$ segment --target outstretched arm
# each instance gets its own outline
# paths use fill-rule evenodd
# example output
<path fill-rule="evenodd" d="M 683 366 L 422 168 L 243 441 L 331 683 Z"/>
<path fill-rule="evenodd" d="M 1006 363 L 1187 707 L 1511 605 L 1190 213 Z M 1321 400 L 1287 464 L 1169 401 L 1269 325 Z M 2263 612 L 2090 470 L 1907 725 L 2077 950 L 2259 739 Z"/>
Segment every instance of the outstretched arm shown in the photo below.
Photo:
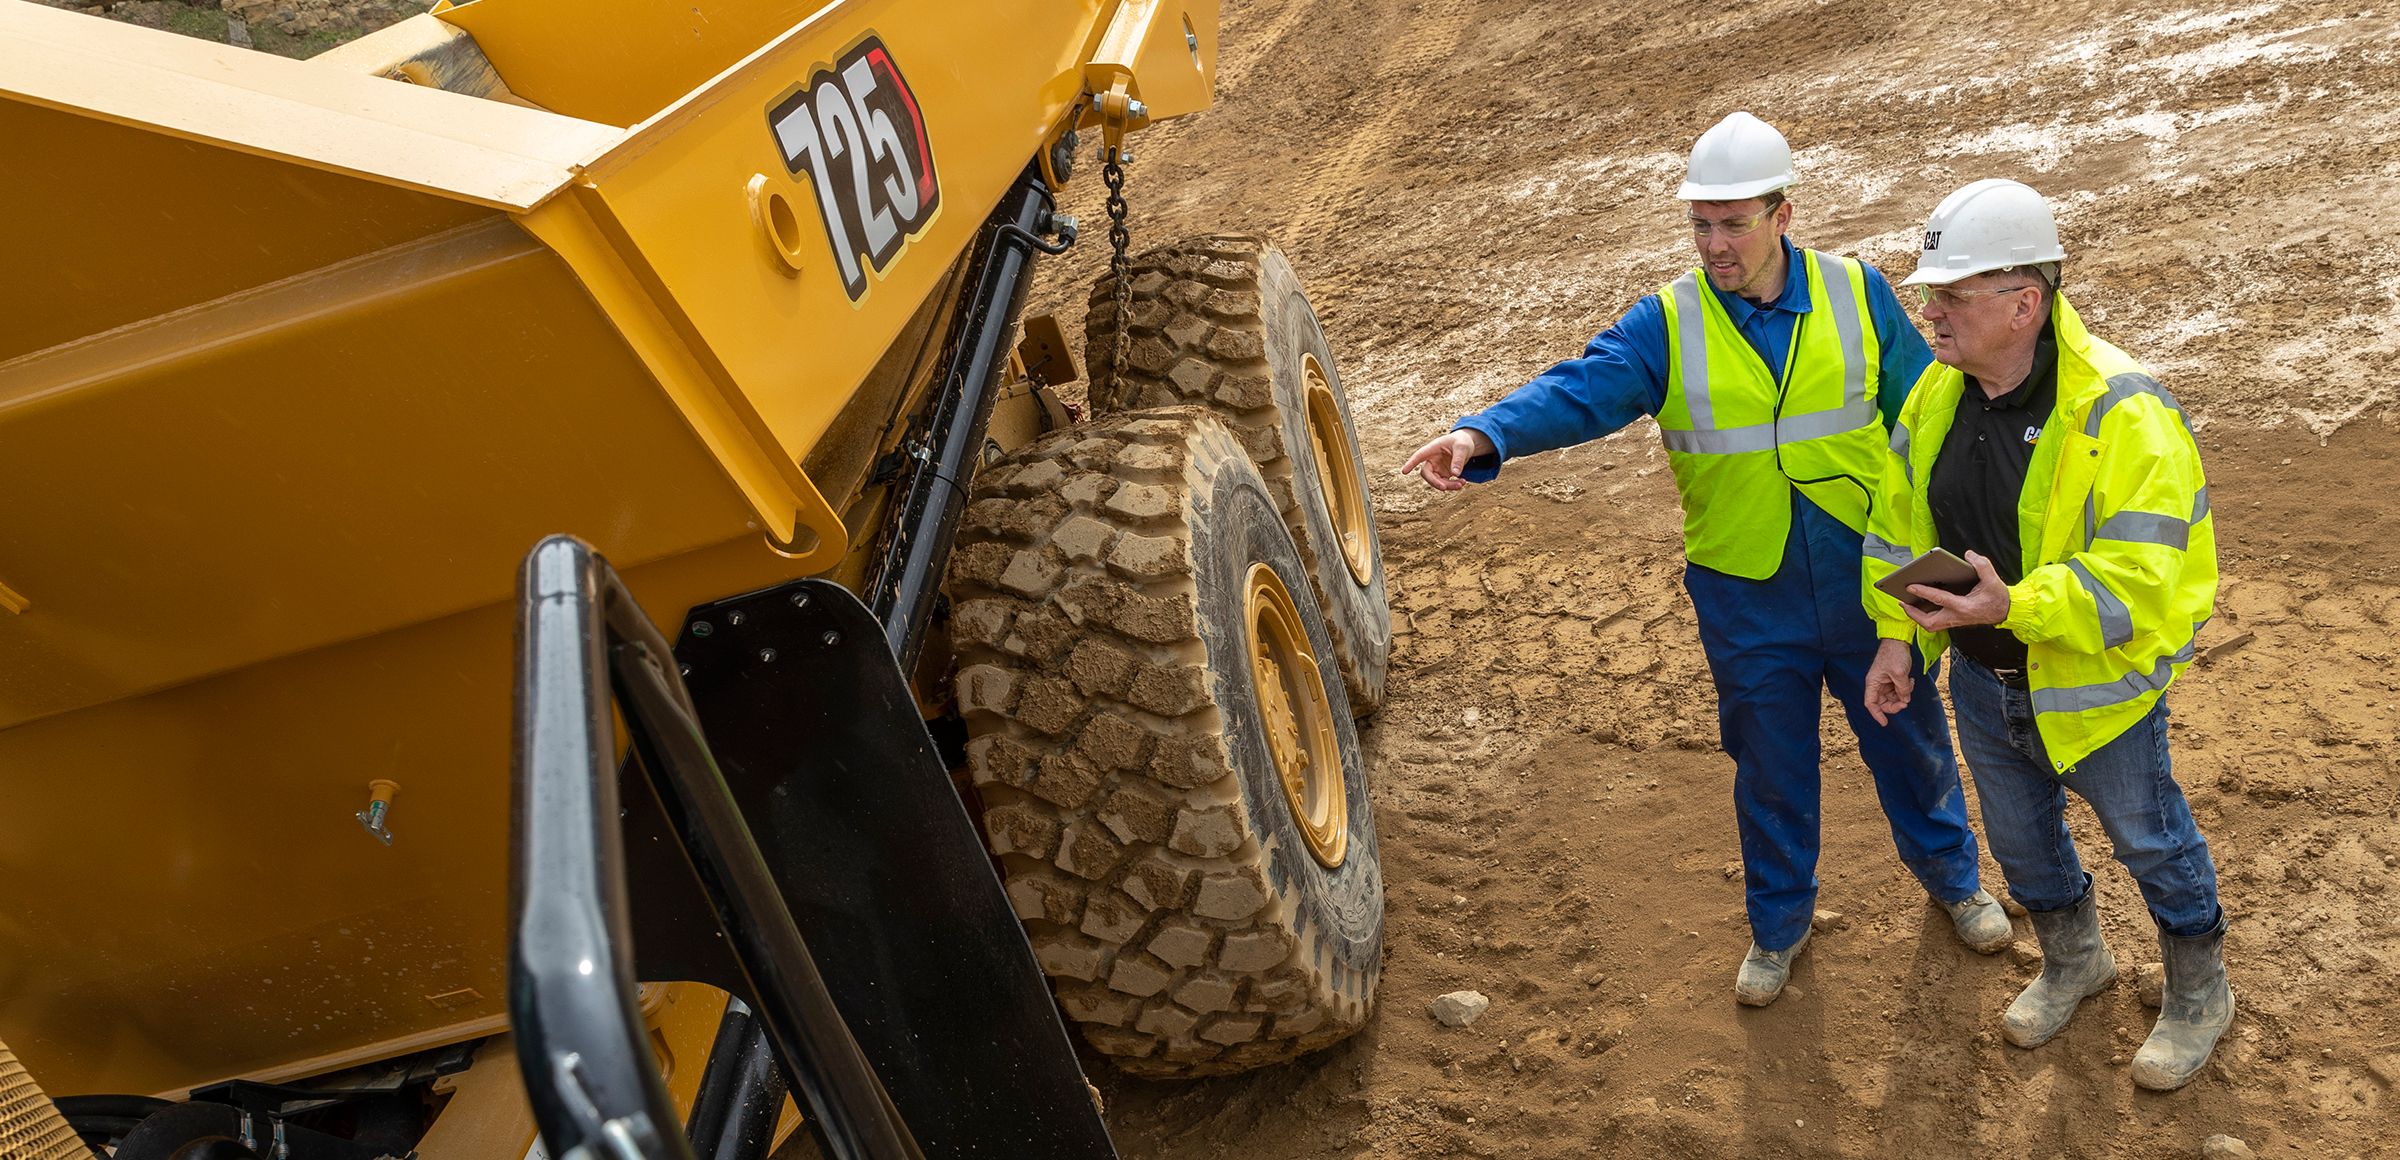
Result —
<path fill-rule="evenodd" d="M 1647 296 L 1588 344 L 1581 356 L 1557 364 L 1485 410 L 1461 419 L 1451 433 L 1424 446 L 1402 469 L 1403 475 L 1417 470 L 1435 488 L 1453 491 L 1467 482 L 1486 482 L 1495 476 L 1504 460 L 1578 444 L 1610 434 L 1644 415 L 1656 415 L 1665 395 L 1665 335 L 1663 313 L 1654 296 Z M 1438 478 L 1421 470 L 1436 447 L 1452 457 L 1463 448 L 1469 456 Z"/>

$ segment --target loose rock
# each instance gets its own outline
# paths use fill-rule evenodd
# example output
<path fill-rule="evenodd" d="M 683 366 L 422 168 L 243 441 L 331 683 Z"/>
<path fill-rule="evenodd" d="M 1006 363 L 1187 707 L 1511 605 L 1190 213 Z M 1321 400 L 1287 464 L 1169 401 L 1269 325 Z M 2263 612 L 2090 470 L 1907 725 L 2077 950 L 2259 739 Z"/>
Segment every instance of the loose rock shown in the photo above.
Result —
<path fill-rule="evenodd" d="M 1437 1022 L 1450 1027 L 1465 1027 L 1477 1020 L 1490 1006 L 1489 998 L 1477 991 L 1467 990 L 1444 994 L 1433 1001 L 1429 1012 Z"/>
<path fill-rule="evenodd" d="M 2012 960 L 2019 966 L 2038 966 L 2042 960 L 2042 955 L 2037 943 L 2026 940 L 2019 940 L 2012 943 L 2008 952 Z"/>
<path fill-rule="evenodd" d="M 2255 1160 L 2255 1153 L 2241 1138 L 2220 1134 L 2208 1137 L 2203 1143 L 2200 1153 L 2203 1160 Z"/>
<path fill-rule="evenodd" d="M 1821 933 L 1836 932 L 1848 929 L 1850 923 L 1846 915 L 1842 912 L 1819 909 L 1815 911 L 1811 928 Z"/>

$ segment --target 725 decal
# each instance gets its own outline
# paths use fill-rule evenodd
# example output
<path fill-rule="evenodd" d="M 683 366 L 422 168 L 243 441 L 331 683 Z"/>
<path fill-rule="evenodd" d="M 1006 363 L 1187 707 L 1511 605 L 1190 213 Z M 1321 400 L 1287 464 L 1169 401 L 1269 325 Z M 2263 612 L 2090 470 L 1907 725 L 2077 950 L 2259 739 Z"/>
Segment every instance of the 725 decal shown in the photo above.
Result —
<path fill-rule="evenodd" d="M 855 303 L 866 293 L 872 272 L 882 273 L 909 241 L 932 219 L 939 205 L 939 185 L 922 110 L 885 46 L 871 33 L 845 53 L 831 69 L 822 69 L 769 110 L 768 120 L 789 173 L 810 178 L 847 295 Z"/>

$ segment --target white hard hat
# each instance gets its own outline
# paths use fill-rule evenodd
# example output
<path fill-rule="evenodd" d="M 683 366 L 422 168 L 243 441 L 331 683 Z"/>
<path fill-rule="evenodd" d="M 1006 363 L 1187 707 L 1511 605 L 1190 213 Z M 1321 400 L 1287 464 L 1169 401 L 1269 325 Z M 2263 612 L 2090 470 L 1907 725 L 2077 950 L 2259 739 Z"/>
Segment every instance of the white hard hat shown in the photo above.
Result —
<path fill-rule="evenodd" d="M 1928 220 L 1917 267 L 1902 283 L 1945 285 L 1973 275 L 2007 267 L 2057 263 L 2066 258 L 2047 201 L 2034 189 L 2010 179 L 1981 179 L 1961 188 L 1942 200 Z"/>
<path fill-rule="evenodd" d="M 1746 112 L 1735 112 L 1707 130 L 1697 141 L 1690 155 L 1687 177 L 1676 196 L 1684 201 L 1736 201 L 1757 197 L 1794 185 L 1790 151 L 1784 136 L 1772 126 Z"/>

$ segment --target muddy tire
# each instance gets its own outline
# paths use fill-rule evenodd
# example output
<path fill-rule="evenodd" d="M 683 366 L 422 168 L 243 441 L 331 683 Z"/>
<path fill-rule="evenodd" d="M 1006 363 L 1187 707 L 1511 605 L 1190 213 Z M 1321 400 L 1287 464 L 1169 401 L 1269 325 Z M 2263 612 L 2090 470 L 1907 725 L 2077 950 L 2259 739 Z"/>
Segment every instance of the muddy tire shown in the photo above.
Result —
<path fill-rule="evenodd" d="M 1001 862 L 1008 894 L 1067 1013 L 1091 1044 L 1134 1074 L 1159 1077 L 1225 1074 L 1288 1059 L 1341 1040 L 1368 1020 L 1381 967 L 1382 885 L 1365 777 L 1338 672 L 1307 660 L 1332 648 L 1300 557 L 1265 483 L 1230 429 L 1205 410 L 1178 408 L 1112 417 L 1043 437 L 978 478 L 948 573 L 959 699 L 990 846 Z M 1317 758 L 1303 794 L 1284 788 L 1295 743 Z M 1268 606 L 1287 610 L 1282 653 L 1257 643 Z M 1307 672 L 1322 677 L 1314 703 L 1293 694 Z M 1281 588 L 1284 605 L 1258 592 Z"/>
<path fill-rule="evenodd" d="M 1336 657 L 1356 715 L 1369 716 L 1383 703 L 1391 637 L 1385 580 L 1364 465 L 1333 355 L 1296 275 L 1282 253 L 1262 237 L 1212 234 L 1153 249 L 1133 259 L 1126 367 L 1114 366 L 1117 318 L 1114 275 L 1102 275 L 1090 297 L 1085 340 L 1092 412 L 1096 416 L 1178 404 L 1205 405 L 1221 414 L 1257 464 L 1301 550 L 1333 635 Z"/>

